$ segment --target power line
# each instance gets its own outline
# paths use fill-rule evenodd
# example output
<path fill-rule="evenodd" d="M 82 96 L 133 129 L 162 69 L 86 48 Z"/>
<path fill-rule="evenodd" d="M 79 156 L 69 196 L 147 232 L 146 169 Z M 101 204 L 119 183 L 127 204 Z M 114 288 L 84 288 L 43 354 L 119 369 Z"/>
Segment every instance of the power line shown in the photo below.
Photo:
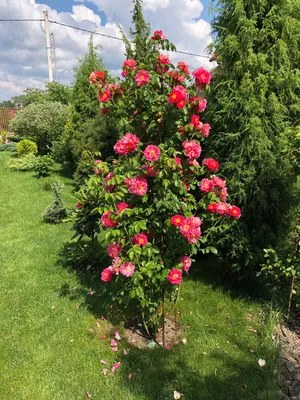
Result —
<path fill-rule="evenodd" d="M 81 28 L 71 25 L 52 20 L 49 20 L 50 23 L 58 25 L 65 27 L 72 28 L 72 29 L 100 36 L 105 37 L 116 40 L 123 41 L 123 39 L 118 37 L 101 33 Z M 19 22 L 24 21 L 28 22 L 35 21 L 45 21 L 42 19 L 0 19 L 0 22 Z M 187 52 L 176 50 L 170 50 L 170 51 L 181 54 L 199 57 L 210 59 L 210 57 L 205 55 L 196 54 L 196 53 Z"/>

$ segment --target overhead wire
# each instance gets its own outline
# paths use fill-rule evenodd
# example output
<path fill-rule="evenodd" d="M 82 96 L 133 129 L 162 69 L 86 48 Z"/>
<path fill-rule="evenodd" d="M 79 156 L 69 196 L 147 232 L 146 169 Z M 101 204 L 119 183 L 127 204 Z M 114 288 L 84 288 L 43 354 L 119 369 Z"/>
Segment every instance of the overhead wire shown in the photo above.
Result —
<path fill-rule="evenodd" d="M 116 40 L 123 41 L 123 39 L 118 37 L 102 33 L 81 28 L 71 25 L 52 20 L 49 20 L 49 24 L 50 23 L 58 25 L 65 27 L 72 28 L 72 29 L 88 33 L 99 36 L 105 37 Z M 44 19 L 0 19 L 0 22 L 39 22 L 44 21 Z M 175 53 L 205 58 L 210 59 L 210 56 L 203 55 L 195 53 L 182 51 L 178 50 L 169 50 Z"/>

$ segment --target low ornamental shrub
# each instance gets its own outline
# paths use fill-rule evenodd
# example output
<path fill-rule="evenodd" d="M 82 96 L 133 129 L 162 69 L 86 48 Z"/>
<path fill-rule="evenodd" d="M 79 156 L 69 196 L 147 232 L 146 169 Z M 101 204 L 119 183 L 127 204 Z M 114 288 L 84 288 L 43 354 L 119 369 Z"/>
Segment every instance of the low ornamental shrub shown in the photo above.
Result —
<path fill-rule="evenodd" d="M 57 102 L 41 102 L 43 103 L 31 104 L 18 112 L 15 118 L 10 121 L 10 129 L 17 135 L 34 141 L 37 145 L 40 153 L 49 153 L 53 145 L 53 142 L 59 140 L 63 133 L 68 115 L 68 108 L 67 106 Z"/>
<path fill-rule="evenodd" d="M 17 143 L 17 147 L 16 145 L 18 155 L 21 156 L 27 155 L 31 153 L 33 154 L 37 154 L 38 150 L 36 143 L 33 142 L 33 141 L 25 139 Z"/>
<path fill-rule="evenodd" d="M 29 154 L 19 158 L 13 158 L 9 160 L 6 164 L 6 165 L 9 169 L 21 171 L 32 171 L 34 168 L 36 161 L 36 156 L 31 153 Z"/>
<path fill-rule="evenodd" d="M 41 186 L 44 191 L 48 191 L 52 190 L 52 185 L 55 183 L 59 184 L 57 185 L 62 185 L 62 183 L 58 178 L 52 177 L 45 177 L 41 179 Z"/>
<path fill-rule="evenodd" d="M 61 195 L 63 187 L 63 185 L 55 181 L 52 185 L 52 189 L 54 193 L 55 198 L 53 202 L 50 206 L 45 209 L 42 215 L 43 221 L 50 224 L 58 224 L 62 222 L 68 215 L 68 212 L 66 207 L 62 200 Z"/>
<path fill-rule="evenodd" d="M 14 143 L 10 143 L 6 144 L 0 145 L 0 153 L 1 151 L 6 152 L 4 151 L 12 152 L 16 152 L 16 144 Z"/>
<path fill-rule="evenodd" d="M 36 173 L 36 176 L 38 179 L 42 177 L 46 177 L 50 175 L 50 169 L 53 163 L 53 159 L 49 156 L 40 156 L 36 158 L 34 169 Z"/>
<path fill-rule="evenodd" d="M 111 266 L 102 269 L 101 278 L 108 290 L 114 290 L 116 303 L 135 310 L 143 321 L 146 329 L 154 325 L 154 321 L 165 320 L 161 307 L 166 299 L 176 301 L 183 274 L 188 273 L 193 261 L 193 256 L 200 252 L 218 252 L 209 241 L 210 234 L 215 231 L 222 232 L 242 214 L 238 207 L 227 203 L 226 181 L 216 174 L 220 164 L 214 159 L 199 160 L 204 139 L 209 135 L 210 126 L 201 122 L 200 114 L 206 107 L 204 92 L 210 82 L 210 73 L 201 67 L 190 74 L 188 64 L 180 61 L 176 67 L 171 63 L 167 54 L 162 54 L 162 50 L 174 49 L 161 31 L 156 31 L 147 44 L 150 49 L 146 64 L 137 65 L 134 59 L 124 61 L 122 74 L 124 80 L 109 78 L 101 71 L 93 71 L 89 81 L 98 88 L 101 113 L 111 115 L 119 124 L 118 129 L 124 135 L 114 146 L 116 158 L 112 162 L 96 161 L 94 168 L 95 174 L 79 192 L 73 218 L 75 237 L 92 236 L 103 230 L 108 244 L 107 251 L 112 260 Z"/>

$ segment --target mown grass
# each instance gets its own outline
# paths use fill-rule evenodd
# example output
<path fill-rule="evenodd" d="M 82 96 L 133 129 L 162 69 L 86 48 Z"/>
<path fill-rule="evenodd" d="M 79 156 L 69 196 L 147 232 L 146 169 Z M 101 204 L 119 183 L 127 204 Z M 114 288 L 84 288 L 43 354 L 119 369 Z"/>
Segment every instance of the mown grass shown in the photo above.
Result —
<path fill-rule="evenodd" d="M 158 349 L 154 350 L 132 348 L 126 357 L 121 350 L 114 354 L 110 348 L 110 338 L 100 339 L 105 330 L 106 322 L 98 319 L 94 303 L 102 303 L 101 297 L 87 295 L 88 291 L 98 287 L 99 279 L 86 281 L 60 264 L 58 254 L 66 240 L 70 238 L 70 224 L 52 226 L 42 223 L 41 214 L 52 199 L 51 192 L 42 191 L 40 183 L 31 173 L 12 172 L 3 167 L 10 154 L 0 154 L 0 388 L 0 400 L 71 400 L 86 399 L 86 392 L 93 394 L 93 399 L 148 400 L 172 399 L 174 390 L 182 392 L 187 400 L 278 400 L 278 388 L 276 379 L 277 363 L 277 349 L 272 338 L 275 321 L 274 313 L 265 311 L 261 305 L 248 298 L 241 297 L 211 283 L 210 266 L 199 262 L 196 268 L 206 273 L 185 280 L 179 303 L 181 313 L 180 322 L 184 329 L 183 335 L 187 340 L 186 346 L 180 343 L 170 350 Z M 114 362 L 121 361 L 121 365 L 114 376 L 102 376 L 102 359 L 107 360 L 110 369 Z M 71 179 L 61 178 L 66 183 L 64 199 L 70 206 L 74 203 Z M 67 287 L 74 296 L 62 296 L 62 289 Z M 258 358 L 266 359 L 266 366 L 262 368 L 258 364 Z M 130 345 L 123 340 L 119 347 L 129 349 Z M 129 372 L 133 374 L 132 379 L 128 379 Z M 99 320 L 100 328 L 95 325 Z M 256 334 L 249 329 L 256 329 Z"/>

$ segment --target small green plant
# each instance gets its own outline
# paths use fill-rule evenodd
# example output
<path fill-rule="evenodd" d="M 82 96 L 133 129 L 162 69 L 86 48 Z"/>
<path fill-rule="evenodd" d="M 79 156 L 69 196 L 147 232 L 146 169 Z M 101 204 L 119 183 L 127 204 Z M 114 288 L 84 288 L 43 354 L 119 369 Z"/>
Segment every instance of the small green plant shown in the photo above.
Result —
<path fill-rule="evenodd" d="M 53 177 L 45 177 L 41 179 L 41 186 L 43 190 L 48 191 L 52 190 L 52 185 L 55 183 L 62 185 L 61 181 L 57 178 Z"/>
<path fill-rule="evenodd" d="M 293 295 L 297 294 L 296 291 L 296 282 L 300 277 L 300 224 L 296 226 L 296 228 L 291 247 L 286 252 L 280 253 L 276 252 L 273 248 L 265 249 L 264 250 L 266 261 L 266 263 L 262 265 L 261 271 L 266 277 L 271 278 L 275 285 L 281 285 L 286 282 L 289 282 L 290 287 L 289 294 L 288 306 L 288 310 L 287 314 L 289 319 Z"/>
<path fill-rule="evenodd" d="M 40 156 L 36 158 L 36 162 L 34 167 L 35 173 L 36 171 L 36 176 L 38 179 L 42 177 L 46 177 L 50 175 L 50 169 L 53 163 L 53 159 L 49 156 Z"/>
<path fill-rule="evenodd" d="M 36 153 L 37 155 L 38 150 L 37 146 L 33 141 L 25 139 L 17 143 L 17 152 L 19 156 L 22 156 L 27 155 L 31 153 L 35 155 Z"/>
<path fill-rule="evenodd" d="M 8 144 L 4 144 L 0 146 L 0 153 L 1 151 L 16 152 L 16 144 L 14 143 L 6 143 Z"/>
<path fill-rule="evenodd" d="M 50 224 L 57 224 L 62 222 L 62 220 L 68 216 L 68 212 L 66 207 L 62 200 L 61 196 L 63 187 L 63 184 L 62 184 L 58 182 L 54 182 L 52 185 L 52 189 L 54 193 L 55 198 L 51 205 L 47 207 L 44 211 L 42 215 L 43 221 Z"/>
<path fill-rule="evenodd" d="M 0 144 L 4 144 L 6 143 L 7 133 L 4 131 L 2 131 L 0 137 Z"/>
<path fill-rule="evenodd" d="M 33 170 L 36 162 L 36 156 L 31 153 L 29 154 L 19 158 L 14 158 L 10 160 L 6 163 L 6 166 L 10 169 L 21 171 L 29 171 Z"/>

